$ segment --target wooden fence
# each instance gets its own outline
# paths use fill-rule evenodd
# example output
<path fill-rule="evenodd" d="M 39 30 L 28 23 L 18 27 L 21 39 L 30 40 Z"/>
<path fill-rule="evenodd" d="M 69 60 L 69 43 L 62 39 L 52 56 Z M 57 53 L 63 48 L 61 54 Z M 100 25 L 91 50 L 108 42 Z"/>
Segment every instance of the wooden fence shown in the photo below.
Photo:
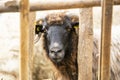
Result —
<path fill-rule="evenodd" d="M 92 7 L 101 6 L 102 6 L 102 23 L 101 27 L 102 31 L 101 42 L 101 52 L 99 70 L 99 80 L 110 80 L 110 51 L 111 33 L 112 15 L 112 9 L 113 5 L 120 5 L 120 0 L 101 0 L 103 1 L 97 0 L 73 0 L 41 0 L 34 2 L 29 2 L 29 0 L 21 0 L 20 2 L 13 0 L 14 1 L 1 2 L 0 5 L 0 13 L 7 12 L 20 12 L 21 26 L 21 44 L 20 67 L 20 80 L 31 80 L 31 74 L 30 70 L 31 68 L 29 67 L 32 62 L 30 59 L 33 52 L 33 44 L 34 36 L 33 31 L 34 33 L 34 27 L 32 26 L 35 19 L 35 13 L 31 14 L 34 16 L 30 16 L 31 12 L 30 11 L 46 10 L 61 9 L 80 8 L 82 8 L 82 14 L 80 14 L 80 20 L 79 37 L 79 41 L 78 48 L 79 46 L 78 53 L 78 64 L 79 74 L 78 79 L 81 80 L 92 80 L 92 62 L 93 36 L 93 27 L 92 21 L 93 23 L 92 14 Z M 85 18 L 85 20 L 82 19 Z M 81 25 L 84 24 L 86 25 Z M 87 14 L 87 18 L 86 16 Z M 29 19 L 30 18 L 32 19 Z M 86 49 L 88 50 L 85 50 Z"/>
<path fill-rule="evenodd" d="M 75 1 L 71 0 L 40 0 L 36 1 L 36 0 L 34 2 L 31 0 L 33 2 L 28 3 L 30 4 L 30 11 L 36 11 L 40 10 L 38 11 L 44 10 L 48 10 L 63 9 L 78 8 L 85 8 L 92 7 L 101 6 L 101 4 L 102 4 L 100 0 L 73 0 Z M 0 12 L 16 12 L 20 11 L 20 3 L 19 5 L 20 1 L 19 0 L 15 1 L 16 0 L 11 1 L 12 0 L 5 2 L 5 1 L 0 3 Z M 120 5 L 120 0 L 114 0 L 113 4 L 116 5 Z"/>

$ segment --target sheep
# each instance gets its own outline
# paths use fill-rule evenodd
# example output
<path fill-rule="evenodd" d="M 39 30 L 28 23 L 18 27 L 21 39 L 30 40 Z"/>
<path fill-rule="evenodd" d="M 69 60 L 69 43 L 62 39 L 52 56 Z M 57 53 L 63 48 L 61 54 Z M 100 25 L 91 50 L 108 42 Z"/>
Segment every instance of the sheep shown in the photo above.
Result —
<path fill-rule="evenodd" d="M 55 13 L 53 14 L 48 14 L 44 19 L 40 20 L 37 21 L 37 25 L 39 33 L 37 33 L 40 37 L 40 41 L 38 38 L 37 41 L 38 41 L 35 45 L 35 52 L 33 68 L 33 80 L 73 80 L 77 80 L 78 78 L 78 73 L 77 56 L 78 32 L 75 28 L 74 26 L 79 25 L 78 20 L 78 15 L 77 17 L 68 15 L 61 13 Z M 120 62 L 119 57 L 120 48 L 119 35 L 119 31 L 115 31 L 120 29 L 120 28 L 113 30 L 113 33 L 111 47 L 111 80 L 119 80 L 120 78 L 120 71 L 119 66 L 118 68 Z M 98 61 L 100 54 L 100 47 L 99 49 L 100 43 L 100 35 L 99 30 L 95 29 L 94 31 L 93 50 L 93 63 L 92 70 L 93 74 L 92 78 L 93 80 L 97 80 L 98 76 Z M 64 35 L 68 35 L 66 36 L 64 38 Z M 65 44 L 64 42 L 65 40 Z M 52 33 L 53 32 L 55 33 Z M 115 32 L 117 33 L 114 33 Z"/>
<path fill-rule="evenodd" d="M 119 33 L 120 29 L 119 26 L 112 26 L 112 30 L 111 43 L 111 47 L 110 60 L 110 64 L 111 62 L 110 67 L 110 71 L 111 73 L 110 80 L 120 80 L 120 67 L 119 69 L 120 61 L 120 57 L 119 59 L 120 53 L 120 40 L 119 42 L 120 38 L 120 34 L 119 36 L 120 32 Z M 95 28 L 94 31 L 94 43 L 93 58 L 93 80 L 97 80 L 98 76 L 98 60 L 100 56 L 100 41 L 101 39 L 100 38 L 101 34 L 100 36 L 101 30 L 99 28 Z"/>
<path fill-rule="evenodd" d="M 19 61 L 18 58 L 19 60 L 18 54 L 14 53 L 16 54 L 10 52 L 11 54 L 10 55 L 0 59 L 0 80 L 19 80 Z M 12 50 L 12 52 L 13 52 L 13 51 Z"/>
<path fill-rule="evenodd" d="M 78 73 L 77 62 L 77 52 L 78 36 L 75 30 L 74 26 L 78 25 L 78 17 L 65 15 L 67 14 L 61 13 L 57 13 L 55 14 L 51 14 L 47 15 L 45 19 L 44 18 L 42 24 L 43 26 L 44 27 L 39 30 L 42 32 L 41 37 L 39 41 L 41 44 L 36 47 L 39 49 L 36 50 L 39 50 L 40 47 L 41 51 L 38 51 L 36 52 L 40 52 L 42 53 L 37 53 L 37 56 L 35 58 L 34 63 L 36 70 L 33 70 L 33 80 L 43 80 L 42 76 L 39 75 L 48 73 L 47 71 L 51 71 L 49 73 L 51 73 L 48 75 L 54 74 L 53 79 L 58 80 L 77 80 Z M 42 69 L 46 66 L 43 65 L 43 63 L 45 64 L 46 63 L 47 64 L 48 62 L 48 67 L 52 67 L 50 68 Z M 41 55 L 45 55 L 41 57 L 43 57 L 44 62 L 41 60 L 37 58 Z M 36 23 L 38 24 L 41 22 L 39 21 Z M 41 27 L 43 27 L 42 26 L 40 25 L 36 25 Z M 46 76 L 44 76 L 44 79 L 46 79 Z M 53 70 L 53 73 L 52 71 L 49 70 Z M 39 46 L 42 46 L 42 49 L 41 47 Z M 47 62 L 47 63 L 46 62 L 45 61 L 48 61 Z M 44 66 L 43 68 L 42 65 Z"/>

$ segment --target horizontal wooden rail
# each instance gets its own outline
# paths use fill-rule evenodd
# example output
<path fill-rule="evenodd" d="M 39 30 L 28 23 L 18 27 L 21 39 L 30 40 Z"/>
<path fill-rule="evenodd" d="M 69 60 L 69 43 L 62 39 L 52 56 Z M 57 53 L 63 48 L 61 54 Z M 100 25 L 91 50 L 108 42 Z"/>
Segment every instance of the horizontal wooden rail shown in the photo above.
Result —
<path fill-rule="evenodd" d="M 83 0 L 85 1 L 77 0 L 72 1 L 74 0 L 40 0 L 38 1 L 34 1 L 30 2 L 30 11 L 34 11 L 47 10 L 63 9 L 78 8 L 83 8 L 92 7 L 101 6 L 101 1 L 99 0 L 89 1 Z M 0 13 L 3 12 L 19 12 L 19 8 L 20 8 L 19 2 L 18 2 L 14 0 L 15 1 L 5 1 L 7 2 L 0 1 Z M 116 5 L 120 5 L 120 0 L 114 0 L 114 3 L 112 4 Z"/>

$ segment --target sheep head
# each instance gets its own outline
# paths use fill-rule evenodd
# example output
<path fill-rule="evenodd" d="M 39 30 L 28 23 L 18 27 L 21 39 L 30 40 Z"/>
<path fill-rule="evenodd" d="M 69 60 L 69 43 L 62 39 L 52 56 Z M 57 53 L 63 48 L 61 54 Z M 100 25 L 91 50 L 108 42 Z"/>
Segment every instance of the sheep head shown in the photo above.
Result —
<path fill-rule="evenodd" d="M 68 54 L 66 54 L 67 49 L 70 45 L 69 46 L 69 41 L 71 38 L 72 31 L 73 32 L 75 32 L 75 26 L 78 26 L 79 25 L 78 18 L 79 17 L 71 16 L 67 15 L 63 13 L 55 13 L 57 14 L 53 13 L 55 14 L 50 14 L 45 17 L 44 19 L 40 20 L 37 21 L 36 29 L 34 30 L 36 30 L 36 34 L 44 33 L 45 35 L 46 43 L 48 51 L 48 55 L 51 60 L 56 63 L 62 62 L 61 61 L 65 58 L 63 57 Z M 77 19 L 77 20 L 75 19 L 76 17 Z"/>

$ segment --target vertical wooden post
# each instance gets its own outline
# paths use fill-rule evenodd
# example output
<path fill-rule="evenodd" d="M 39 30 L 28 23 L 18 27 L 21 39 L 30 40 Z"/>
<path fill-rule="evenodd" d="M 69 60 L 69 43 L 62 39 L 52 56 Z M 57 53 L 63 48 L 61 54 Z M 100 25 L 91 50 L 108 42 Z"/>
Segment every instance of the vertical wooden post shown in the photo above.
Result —
<path fill-rule="evenodd" d="M 34 30 L 35 32 L 34 27 L 35 29 L 34 25 L 35 27 L 34 23 L 35 25 L 36 13 L 34 12 L 30 12 L 29 17 L 29 80 L 32 80 L 32 75 L 33 65 L 33 61 L 34 47 Z"/>
<path fill-rule="evenodd" d="M 79 31 L 79 36 L 78 51 L 78 80 L 92 80 L 92 61 L 93 45 L 93 23 L 92 12 L 92 8 L 84 8 L 83 10 L 82 8 L 80 15 L 80 19 L 79 24 L 80 22 Z"/>
<path fill-rule="evenodd" d="M 111 33 L 112 19 L 112 12 L 113 0 L 103 0 L 102 5 L 102 31 L 101 35 L 102 33 L 101 38 L 101 49 L 100 64 L 100 75 L 99 80 L 110 80 L 110 49 L 111 37 Z"/>
<path fill-rule="evenodd" d="M 20 50 L 21 54 L 20 55 L 20 80 L 29 80 L 29 64 L 28 59 L 29 61 L 29 55 L 28 57 L 29 53 L 29 0 L 21 0 L 20 5 L 20 17 L 21 25 L 20 30 L 21 28 L 21 33 L 20 42 L 21 40 Z"/>

